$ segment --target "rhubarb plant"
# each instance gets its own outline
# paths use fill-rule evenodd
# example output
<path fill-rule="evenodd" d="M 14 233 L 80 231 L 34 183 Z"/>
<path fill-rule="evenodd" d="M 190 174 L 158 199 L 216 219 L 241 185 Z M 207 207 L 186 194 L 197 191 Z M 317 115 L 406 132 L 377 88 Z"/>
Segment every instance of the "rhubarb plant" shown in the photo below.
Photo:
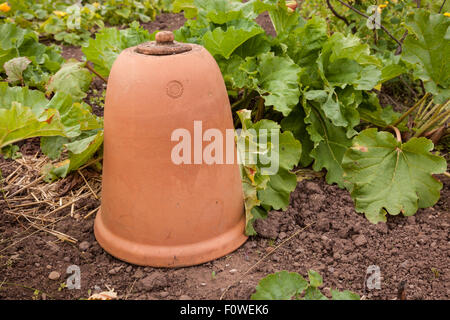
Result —
<path fill-rule="evenodd" d="M 98 7 L 90 4 L 81 5 L 79 2 L 59 10 L 53 11 L 50 15 L 40 26 L 40 31 L 44 34 L 53 36 L 55 40 L 63 42 L 72 45 L 76 45 L 85 44 L 90 38 L 91 32 L 93 32 L 104 27 L 104 23 L 98 11 Z"/>
<path fill-rule="evenodd" d="M 64 61 L 60 54 L 60 50 L 54 46 L 49 46 L 39 43 L 38 36 L 34 31 L 27 29 L 23 29 L 11 23 L 0 24 L 0 33 L 2 37 L 0 41 L 0 78 L 2 74 L 11 85 L 24 85 L 44 90 L 46 84 L 52 75 L 58 71 Z"/>
<path fill-rule="evenodd" d="M 74 154 L 69 154 L 69 160 L 72 164 L 69 169 L 74 170 L 83 164 L 93 153 L 91 149 L 96 147 L 95 151 L 101 146 L 82 142 L 88 137 L 96 135 L 102 139 L 103 120 L 92 114 L 90 107 L 84 103 L 74 102 L 71 96 L 59 91 L 49 101 L 41 91 L 18 87 L 10 87 L 5 83 L 0 83 L 0 149 L 2 153 L 9 152 L 10 146 L 16 142 L 33 137 L 41 137 L 41 150 L 52 158 L 59 158 L 64 147 Z M 82 156 L 84 161 L 78 161 Z"/>
<path fill-rule="evenodd" d="M 99 13 L 104 21 L 112 25 L 117 25 L 129 23 L 133 21 L 149 22 L 155 18 L 159 8 L 156 0 L 145 0 L 141 1 L 131 0 L 104 0 L 99 2 L 96 4 Z"/>
<path fill-rule="evenodd" d="M 46 86 L 47 96 L 54 92 L 63 92 L 72 96 L 73 100 L 80 101 L 87 96 L 87 92 L 92 80 L 92 76 L 90 72 L 84 67 L 85 63 L 83 62 L 79 62 L 73 59 L 71 59 L 64 63 L 61 67 L 49 80 Z"/>
<path fill-rule="evenodd" d="M 371 222 L 382 221 L 385 213 L 412 215 L 420 208 L 432 205 L 438 200 L 441 185 L 431 175 L 445 172 L 445 159 L 432 153 L 433 145 L 426 134 L 432 134 L 429 129 L 442 130 L 448 119 L 447 109 L 448 73 L 446 67 L 449 53 L 447 29 L 450 20 L 442 14 L 431 14 L 423 10 L 415 10 L 408 15 L 406 23 L 409 33 L 405 39 L 403 55 L 373 53 L 375 48 L 351 33 L 329 32 L 329 26 L 323 18 L 313 17 L 307 20 L 301 17 L 299 9 L 293 10 L 282 0 L 227 1 L 217 0 L 206 2 L 194 0 L 176 0 L 173 7 L 175 11 L 184 11 L 187 22 L 176 34 L 176 40 L 201 44 L 212 53 L 221 68 L 228 90 L 233 98 L 232 109 L 254 109 L 246 113 L 256 122 L 264 118 L 276 120 L 286 134 L 289 130 L 302 145 L 298 165 L 312 166 L 314 170 L 327 169 L 327 183 L 335 183 L 350 190 L 358 211 L 364 212 Z M 412 68 L 414 77 L 423 81 L 426 89 L 434 95 L 435 109 L 431 108 L 423 114 L 422 128 L 410 127 L 405 117 L 388 106 L 382 108 L 375 93 L 386 83 Z M 373 127 L 378 128 L 382 137 L 393 136 L 388 132 L 391 125 L 410 137 L 419 133 L 425 137 L 400 143 L 391 142 L 384 155 L 379 155 L 380 167 L 367 173 L 358 166 L 367 161 L 371 163 L 372 148 L 378 149 L 379 139 L 367 146 L 369 153 L 355 148 L 369 131 L 363 129 Z M 264 216 L 264 211 L 259 211 L 262 193 L 257 187 L 252 186 L 246 195 L 246 201 L 250 199 L 250 219 Z M 268 35 L 255 23 L 254 18 L 263 11 L 268 11 L 276 36 Z M 394 181 L 389 187 L 391 198 L 376 196 L 391 177 Z M 428 189 L 418 192 L 423 186 L 416 182 L 428 176 Z M 429 166 L 423 173 L 411 168 Z M 408 185 L 408 195 L 402 196 L 404 185 Z M 429 117 L 433 109 L 441 112 L 434 117 Z M 406 162 L 412 167 L 399 172 Z M 264 186 L 268 179 L 262 179 L 258 187 Z M 389 157 L 398 152 L 398 161 Z M 436 127 L 427 128 L 428 122 Z M 238 110 L 237 117 L 243 117 Z"/>

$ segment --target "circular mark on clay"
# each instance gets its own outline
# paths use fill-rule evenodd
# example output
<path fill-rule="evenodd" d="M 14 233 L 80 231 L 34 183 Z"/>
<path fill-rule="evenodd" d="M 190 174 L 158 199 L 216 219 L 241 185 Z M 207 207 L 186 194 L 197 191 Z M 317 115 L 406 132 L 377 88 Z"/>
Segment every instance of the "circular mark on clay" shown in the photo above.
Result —
<path fill-rule="evenodd" d="M 175 80 L 171 80 L 167 85 L 167 95 L 173 98 L 177 98 L 181 96 L 183 93 L 183 86 L 180 81 Z"/>

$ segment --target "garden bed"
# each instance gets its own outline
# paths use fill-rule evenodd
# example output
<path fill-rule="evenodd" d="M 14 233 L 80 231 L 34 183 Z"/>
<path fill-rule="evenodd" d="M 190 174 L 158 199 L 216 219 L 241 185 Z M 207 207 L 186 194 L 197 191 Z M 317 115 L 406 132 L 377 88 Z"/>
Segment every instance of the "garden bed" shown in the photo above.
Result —
<path fill-rule="evenodd" d="M 2 187 L 17 195 L 0 202 L 0 299 L 84 299 L 94 293 L 114 289 L 120 299 L 249 299 L 258 281 L 270 273 L 282 270 L 296 271 L 305 276 L 309 268 L 321 272 L 325 287 L 352 290 L 367 299 L 397 299 L 399 291 L 404 291 L 407 299 L 450 299 L 449 215 L 450 179 L 443 176 L 438 177 L 444 184 L 439 202 L 433 207 L 419 210 L 413 217 L 388 217 L 387 223 L 372 224 L 362 215 L 355 212 L 353 201 L 347 191 L 326 183 L 322 177 L 300 181 L 291 196 L 290 205 L 285 212 L 271 211 L 267 220 L 258 221 L 255 228 L 260 235 L 251 238 L 238 250 L 220 259 L 194 267 L 171 269 L 134 266 L 116 259 L 104 251 L 95 240 L 93 226 L 96 210 L 100 204 L 101 174 L 88 167 L 50 185 L 40 181 L 30 186 L 40 175 L 39 171 L 46 160 L 39 150 L 39 139 L 31 139 L 21 145 L 22 158 L 17 160 L 0 160 L 0 168 L 6 181 Z M 173 30 L 182 26 L 185 20 L 181 14 L 164 14 L 143 26 L 151 32 L 157 30 Z M 65 289 L 67 267 L 79 265 L 81 273 L 81 289 Z M 379 266 L 381 278 L 381 289 L 366 288 L 368 266 Z M 82 55 L 79 48 L 65 46 L 63 57 L 80 59 Z M 92 84 L 87 100 L 104 89 L 103 83 L 97 78 Z M 267 25 L 268 16 L 260 16 L 257 21 L 263 26 Z M 101 115 L 103 111 L 99 106 L 93 106 L 94 113 Z M 29 207 L 23 205 L 32 202 L 37 203 Z"/>

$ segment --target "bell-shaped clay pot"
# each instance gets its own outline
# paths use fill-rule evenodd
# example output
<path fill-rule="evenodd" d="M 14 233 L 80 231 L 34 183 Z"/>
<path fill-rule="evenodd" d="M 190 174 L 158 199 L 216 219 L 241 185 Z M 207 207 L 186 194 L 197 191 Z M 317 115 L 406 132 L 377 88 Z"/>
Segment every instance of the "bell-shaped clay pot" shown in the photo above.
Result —
<path fill-rule="evenodd" d="M 97 215 L 94 228 L 97 241 L 107 252 L 120 259 L 134 264 L 161 267 L 173 267 L 195 265 L 221 257 L 233 251 L 246 241 L 242 188 L 239 170 L 235 154 L 233 163 L 226 162 L 226 157 L 230 158 L 229 151 L 225 156 L 227 130 L 233 130 L 232 117 L 227 93 L 220 70 L 213 57 L 202 46 L 173 42 L 173 34 L 165 32 L 157 35 L 157 41 L 126 49 L 119 56 L 112 67 L 107 86 L 104 120 L 104 154 L 101 209 Z M 210 142 L 202 141 L 202 135 L 209 129 L 218 129 L 223 136 L 224 164 L 200 162 L 198 157 Z M 180 154 L 192 162 L 179 164 L 173 158 L 174 148 L 181 140 L 173 139 L 174 132 L 187 132 L 191 139 L 186 145 L 190 146 L 191 157 L 187 147 Z M 231 149 L 236 153 L 232 136 Z"/>

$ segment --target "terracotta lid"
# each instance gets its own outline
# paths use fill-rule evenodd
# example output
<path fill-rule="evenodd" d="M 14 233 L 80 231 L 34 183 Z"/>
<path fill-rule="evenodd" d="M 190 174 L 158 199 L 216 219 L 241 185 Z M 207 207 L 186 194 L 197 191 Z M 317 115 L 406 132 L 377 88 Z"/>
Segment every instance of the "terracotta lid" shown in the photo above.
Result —
<path fill-rule="evenodd" d="M 171 55 L 186 52 L 192 50 L 192 46 L 188 44 L 174 41 L 174 34 L 170 31 L 159 31 L 155 37 L 156 41 L 146 42 L 141 44 L 136 47 L 136 52 L 143 54 L 150 55 Z"/>

